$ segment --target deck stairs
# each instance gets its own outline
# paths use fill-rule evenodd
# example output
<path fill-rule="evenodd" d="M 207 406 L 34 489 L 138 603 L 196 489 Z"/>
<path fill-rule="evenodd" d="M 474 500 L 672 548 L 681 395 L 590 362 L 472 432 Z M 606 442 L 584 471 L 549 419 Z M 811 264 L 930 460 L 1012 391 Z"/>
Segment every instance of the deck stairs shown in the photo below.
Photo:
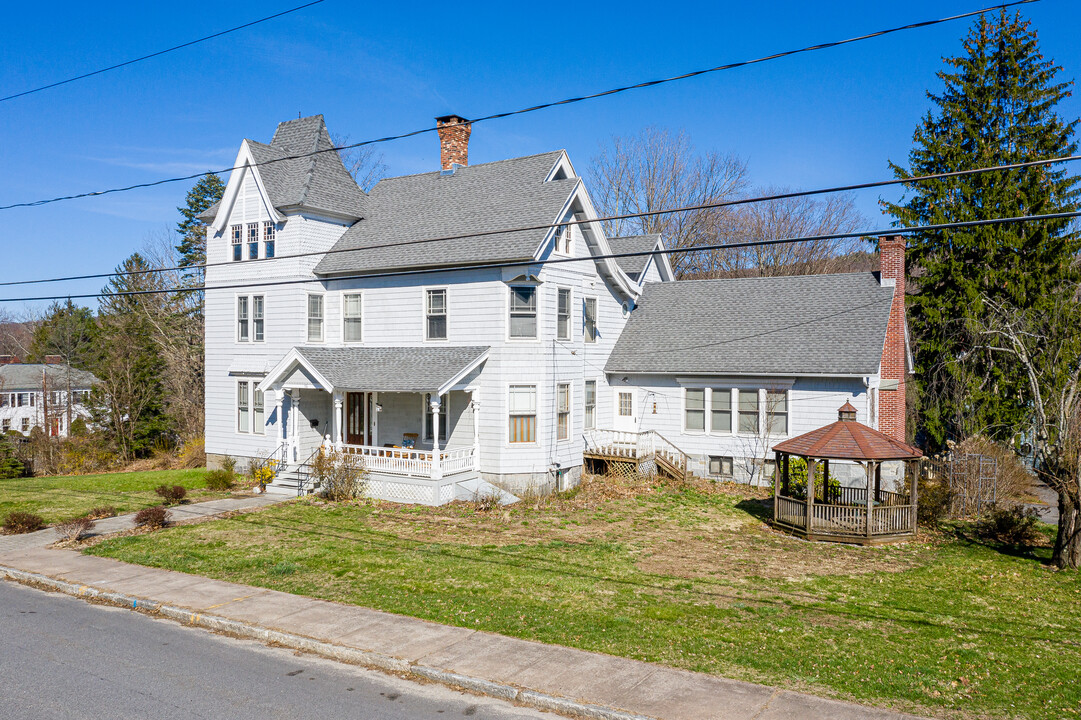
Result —
<path fill-rule="evenodd" d="M 637 473 L 645 475 L 660 474 L 683 481 L 689 477 L 689 456 L 659 433 L 652 430 L 637 432 L 606 430 L 590 430 L 585 433 L 584 458 L 627 466 L 632 466 Z"/>

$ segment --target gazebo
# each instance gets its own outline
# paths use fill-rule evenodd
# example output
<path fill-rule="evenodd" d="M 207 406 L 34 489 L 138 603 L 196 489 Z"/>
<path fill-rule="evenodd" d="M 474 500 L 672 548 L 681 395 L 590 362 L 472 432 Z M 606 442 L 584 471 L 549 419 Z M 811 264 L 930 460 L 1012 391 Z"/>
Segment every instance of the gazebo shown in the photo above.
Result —
<path fill-rule="evenodd" d="M 917 473 L 912 464 L 923 455 L 919 450 L 856 421 L 856 409 L 847 401 L 839 410 L 837 422 L 780 443 L 774 446 L 776 462 L 773 521 L 776 526 L 810 540 L 830 541 L 874 545 L 909 539 L 915 536 L 917 515 Z M 866 487 L 830 487 L 830 461 L 851 461 L 863 467 Z M 882 468 L 883 462 L 902 462 L 900 493 L 882 489 Z M 790 460 L 793 455 L 804 459 L 807 467 L 805 492 L 794 493 L 790 475 Z M 820 464 L 822 469 L 822 483 L 815 482 L 815 476 Z"/>

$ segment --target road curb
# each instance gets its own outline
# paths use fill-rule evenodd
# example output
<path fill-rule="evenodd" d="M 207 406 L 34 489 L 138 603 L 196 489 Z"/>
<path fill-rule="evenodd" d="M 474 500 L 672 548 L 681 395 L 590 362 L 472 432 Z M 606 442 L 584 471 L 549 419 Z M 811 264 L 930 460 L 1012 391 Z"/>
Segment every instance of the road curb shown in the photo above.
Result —
<path fill-rule="evenodd" d="M 587 703 L 417 664 L 389 655 L 342 646 L 219 616 L 199 613 L 192 610 L 62 580 L 45 575 L 0 565 L 0 577 L 29 586 L 51 590 L 86 600 L 161 616 L 188 625 L 280 646 L 363 667 L 407 675 L 459 689 L 540 709 L 601 720 L 657 720 L 650 717 Z"/>

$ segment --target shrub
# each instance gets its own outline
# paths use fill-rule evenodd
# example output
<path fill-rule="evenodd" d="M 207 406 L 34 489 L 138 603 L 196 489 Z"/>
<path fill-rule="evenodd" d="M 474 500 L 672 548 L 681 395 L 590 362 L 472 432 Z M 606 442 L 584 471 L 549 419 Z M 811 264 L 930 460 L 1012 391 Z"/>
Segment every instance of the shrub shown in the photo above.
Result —
<path fill-rule="evenodd" d="M 249 462 L 247 475 L 263 489 L 265 486 L 273 481 L 276 474 L 277 461 L 272 458 L 262 459 L 252 458 Z"/>
<path fill-rule="evenodd" d="M 805 459 L 798 457 L 789 457 L 789 492 L 791 496 L 799 498 L 806 497 L 807 481 L 807 465 Z M 823 497 L 824 467 L 821 463 L 817 463 L 815 471 L 815 498 Z M 828 484 L 828 491 L 831 496 L 839 496 L 841 486 L 836 476 L 831 474 Z M 782 482 L 781 469 L 779 466 L 774 473 L 773 482 Z"/>
<path fill-rule="evenodd" d="M 1038 527 L 1038 514 L 1034 509 L 1020 506 L 1009 508 L 996 508 L 978 520 L 975 527 L 976 533 L 981 540 L 1017 548 L 1033 546 L 1041 540 L 1042 535 Z"/>
<path fill-rule="evenodd" d="M 17 456 L 14 442 L 8 437 L 4 435 L 0 435 L 0 479 L 14 478 L 23 477 L 26 473 L 26 469 L 24 465 Z"/>
<path fill-rule="evenodd" d="M 86 517 L 92 520 L 107 518 L 117 516 L 117 509 L 113 506 L 100 506 L 92 508 L 86 513 Z"/>
<path fill-rule="evenodd" d="M 332 501 L 342 501 L 354 499 L 363 496 L 367 490 L 366 473 L 362 461 L 358 456 L 324 448 L 313 457 L 311 468 L 311 477 L 320 489 L 323 496 Z"/>
<path fill-rule="evenodd" d="M 156 528 L 164 527 L 169 522 L 169 511 L 162 505 L 145 508 L 136 513 L 134 520 L 135 525 L 139 527 Z"/>
<path fill-rule="evenodd" d="M 935 527 L 949 514 L 952 502 L 952 493 L 947 483 L 921 475 L 918 480 L 917 509 L 917 519 L 920 524 L 931 527 Z"/>
<path fill-rule="evenodd" d="M 168 504 L 173 504 L 181 502 L 185 498 L 187 491 L 185 487 L 178 485 L 170 486 L 164 484 L 156 488 L 155 492 Z"/>
<path fill-rule="evenodd" d="M 92 530 L 95 525 L 95 521 L 88 517 L 75 518 L 58 524 L 53 527 L 62 540 L 72 541 L 80 539 Z"/>
<path fill-rule="evenodd" d="M 183 443 L 179 453 L 178 463 L 181 468 L 196 468 L 205 467 L 207 463 L 204 438 L 202 435 Z"/>
<path fill-rule="evenodd" d="M 44 519 L 40 516 L 32 513 L 19 511 L 13 511 L 8 514 L 4 523 L 3 528 L 7 533 L 14 534 L 19 534 L 33 532 L 42 529 L 45 524 Z"/>
<path fill-rule="evenodd" d="M 228 491 L 233 487 L 235 480 L 235 476 L 223 469 L 219 469 L 208 472 L 205 477 L 207 488 L 214 491 Z"/>
<path fill-rule="evenodd" d="M 235 458 L 231 456 L 226 456 L 221 462 L 221 468 L 235 477 L 236 471 L 236 466 L 237 462 Z"/>

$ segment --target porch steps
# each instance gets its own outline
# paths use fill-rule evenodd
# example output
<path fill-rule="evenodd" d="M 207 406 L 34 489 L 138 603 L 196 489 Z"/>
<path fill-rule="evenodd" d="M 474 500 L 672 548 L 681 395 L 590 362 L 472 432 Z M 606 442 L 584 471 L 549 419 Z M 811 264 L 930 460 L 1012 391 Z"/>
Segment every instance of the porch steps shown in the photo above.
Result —
<path fill-rule="evenodd" d="M 298 489 L 303 478 L 303 473 L 300 465 L 292 465 L 279 470 L 273 481 L 267 485 L 266 491 L 269 493 L 294 496 L 298 496 Z M 306 493 L 310 493 L 312 489 L 309 487 L 305 488 Z"/>

